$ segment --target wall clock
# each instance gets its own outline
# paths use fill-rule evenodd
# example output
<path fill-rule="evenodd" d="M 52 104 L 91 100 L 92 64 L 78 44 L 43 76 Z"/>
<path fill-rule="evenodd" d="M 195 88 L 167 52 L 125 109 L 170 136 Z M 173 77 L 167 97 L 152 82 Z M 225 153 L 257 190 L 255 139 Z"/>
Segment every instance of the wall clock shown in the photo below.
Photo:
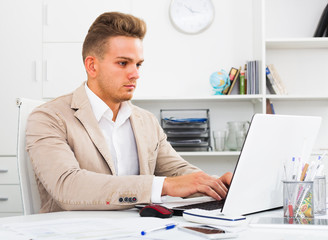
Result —
<path fill-rule="evenodd" d="M 172 0 L 170 5 L 169 10 L 170 19 L 175 28 L 184 33 L 191 34 L 195 34 L 199 33 L 203 31 L 209 27 L 213 21 L 214 17 L 214 8 L 213 4 L 211 0 Z"/>

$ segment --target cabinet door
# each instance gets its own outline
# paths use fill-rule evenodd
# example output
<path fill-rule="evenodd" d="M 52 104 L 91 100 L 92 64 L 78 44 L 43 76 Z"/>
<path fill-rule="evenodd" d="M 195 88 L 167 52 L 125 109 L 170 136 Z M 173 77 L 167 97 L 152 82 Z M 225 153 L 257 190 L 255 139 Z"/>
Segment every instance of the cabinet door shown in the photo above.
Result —
<path fill-rule="evenodd" d="M 0 62 L 0 74 L 1 78 L 0 97 L 0 110 L 1 114 L 0 135 L 0 155 L 16 155 L 18 109 L 16 103 L 16 98 L 21 97 L 37 99 L 41 97 L 41 58 L 42 48 L 41 44 L 42 40 L 42 21 L 41 0 L 28 1 L 20 0 L 11 0 L 9 1 L 0 1 L 0 27 L 1 31 L 0 46 L 1 55 Z"/>
<path fill-rule="evenodd" d="M 23 211 L 21 195 L 20 186 L 18 185 L 0 185 L 0 212 L 21 212 Z"/>
<path fill-rule="evenodd" d="M 48 43 L 44 45 L 44 65 L 43 88 L 43 98 L 54 98 L 67 93 L 71 92 L 81 85 L 85 81 L 87 80 L 86 74 L 83 63 L 82 56 L 82 43 Z"/>
<path fill-rule="evenodd" d="M 82 42 L 92 22 L 102 13 L 110 11 L 118 11 L 128 13 L 130 12 L 131 4 L 131 0 L 81 0 L 45 0 L 43 8 L 44 13 L 44 17 L 43 38 L 44 42 Z"/>
<path fill-rule="evenodd" d="M 0 157 L 0 184 L 18 184 L 19 182 L 17 164 L 17 159 L 14 157 Z"/>

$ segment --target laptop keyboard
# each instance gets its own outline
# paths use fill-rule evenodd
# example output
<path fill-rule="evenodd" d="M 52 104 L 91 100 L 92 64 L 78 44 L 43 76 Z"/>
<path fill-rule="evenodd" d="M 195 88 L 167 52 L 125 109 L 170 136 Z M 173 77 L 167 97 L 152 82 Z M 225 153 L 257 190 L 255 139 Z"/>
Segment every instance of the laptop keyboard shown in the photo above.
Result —
<path fill-rule="evenodd" d="M 206 210 L 214 210 L 221 209 L 223 207 L 225 199 L 218 201 L 212 201 L 200 203 L 187 205 L 177 207 L 175 208 L 185 210 L 190 209 L 194 209 L 196 208 Z"/>

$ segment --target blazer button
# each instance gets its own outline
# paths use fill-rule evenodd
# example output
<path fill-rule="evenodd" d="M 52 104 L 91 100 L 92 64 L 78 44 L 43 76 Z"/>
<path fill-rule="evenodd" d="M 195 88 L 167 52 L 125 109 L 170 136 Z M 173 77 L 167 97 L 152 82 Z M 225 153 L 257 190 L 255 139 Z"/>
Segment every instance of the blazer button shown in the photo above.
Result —
<path fill-rule="evenodd" d="M 137 202 L 137 198 L 135 197 L 133 197 L 132 200 L 132 202 Z"/>
<path fill-rule="evenodd" d="M 124 202 L 128 202 L 129 198 L 127 197 L 125 197 L 124 200 Z"/>
<path fill-rule="evenodd" d="M 119 199 L 119 202 L 123 202 L 123 198 L 121 196 Z"/>
<path fill-rule="evenodd" d="M 129 199 L 129 202 L 134 202 L 131 200 L 133 200 L 131 196 Z"/>

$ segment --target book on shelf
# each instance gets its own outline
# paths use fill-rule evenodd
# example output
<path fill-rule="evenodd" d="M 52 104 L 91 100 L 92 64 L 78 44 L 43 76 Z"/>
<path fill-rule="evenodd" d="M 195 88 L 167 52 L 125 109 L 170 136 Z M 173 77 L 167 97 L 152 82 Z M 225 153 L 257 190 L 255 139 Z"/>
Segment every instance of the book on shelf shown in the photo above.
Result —
<path fill-rule="evenodd" d="M 268 99 L 266 99 L 266 114 L 275 114 L 274 108 L 272 102 Z"/>
<path fill-rule="evenodd" d="M 279 89 L 278 90 L 276 85 L 275 85 L 273 77 L 267 65 L 266 67 L 266 85 L 268 89 L 270 94 L 280 94 Z"/>
<path fill-rule="evenodd" d="M 247 72 L 247 64 L 244 65 L 245 79 L 245 85 L 244 94 L 247 94 L 248 85 Z"/>
<path fill-rule="evenodd" d="M 255 79 L 255 94 L 259 94 L 260 90 L 259 92 L 259 61 L 257 60 L 255 61 L 254 62 L 255 66 L 254 69 L 255 73 L 254 71 Z"/>
<path fill-rule="evenodd" d="M 327 34 L 328 28 L 328 4 L 327 4 L 321 16 L 316 29 L 314 35 L 314 37 L 327 37 L 328 33 Z"/>
<path fill-rule="evenodd" d="M 227 95 L 233 83 L 235 77 L 238 71 L 238 69 L 233 67 L 230 69 L 229 75 L 230 81 L 230 86 L 227 88 L 223 90 L 225 91 L 221 92 L 226 95 Z"/>
<path fill-rule="evenodd" d="M 240 72 L 239 83 L 239 94 L 244 95 L 246 94 L 246 87 L 245 70 L 241 70 Z"/>
<path fill-rule="evenodd" d="M 239 81 L 239 79 L 241 68 L 240 66 L 239 69 L 238 69 L 236 74 L 235 74 L 232 82 L 228 92 L 227 95 L 234 94 L 239 94 L 239 84 L 237 84 L 237 82 L 239 83 L 238 79 Z"/>
<path fill-rule="evenodd" d="M 257 60 L 253 60 L 255 61 L 248 61 L 247 64 L 247 74 L 246 72 L 247 80 L 247 94 L 259 94 L 259 61 Z"/>
<path fill-rule="evenodd" d="M 269 76 L 270 80 L 272 79 L 271 84 L 273 84 L 274 89 L 276 90 L 276 94 L 280 94 L 285 95 L 287 94 L 287 91 L 285 85 L 284 85 L 282 80 L 278 72 L 273 64 L 270 64 L 266 67 L 268 67 L 270 73 Z M 271 77 L 272 75 L 272 78 Z"/>

